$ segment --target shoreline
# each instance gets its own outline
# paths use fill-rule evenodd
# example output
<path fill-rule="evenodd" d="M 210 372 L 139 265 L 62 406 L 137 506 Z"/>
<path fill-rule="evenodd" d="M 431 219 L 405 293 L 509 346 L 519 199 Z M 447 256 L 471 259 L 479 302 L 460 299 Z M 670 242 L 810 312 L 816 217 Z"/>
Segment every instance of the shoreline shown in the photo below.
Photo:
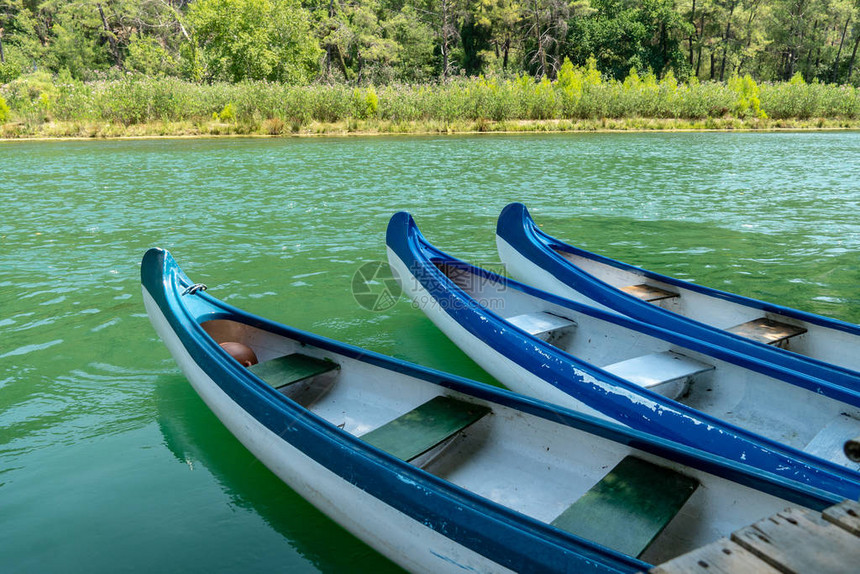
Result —
<path fill-rule="evenodd" d="M 725 118 L 711 118 L 696 120 L 646 118 L 604 119 L 595 120 L 524 120 L 502 121 L 474 120 L 447 122 L 430 121 L 406 122 L 348 120 L 328 123 L 316 122 L 300 125 L 282 125 L 276 130 L 266 123 L 168 122 L 154 122 L 127 126 L 113 123 L 52 122 L 29 128 L 21 123 L 10 123 L 0 126 L 0 142 L 31 141 L 58 141 L 176 139 L 195 139 L 231 137 L 264 138 L 315 137 L 359 137 L 400 135 L 413 136 L 495 134 L 501 135 L 551 133 L 738 132 L 843 131 L 860 130 L 860 119 L 827 119 L 823 118 L 776 120 Z"/>

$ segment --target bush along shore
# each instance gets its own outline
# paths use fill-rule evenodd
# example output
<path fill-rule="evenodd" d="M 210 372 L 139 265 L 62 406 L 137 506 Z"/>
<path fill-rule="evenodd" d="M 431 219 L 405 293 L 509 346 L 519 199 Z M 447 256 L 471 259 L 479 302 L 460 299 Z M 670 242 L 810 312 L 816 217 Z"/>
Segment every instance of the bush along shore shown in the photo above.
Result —
<path fill-rule="evenodd" d="M 860 128 L 860 87 L 805 82 L 798 74 L 790 82 L 758 84 L 748 76 L 731 78 L 726 82 L 678 82 L 670 73 L 661 79 L 633 71 L 622 81 L 605 79 L 593 64 L 578 68 L 565 61 L 554 81 L 526 76 L 461 78 L 438 84 L 353 87 L 342 85 L 295 86 L 266 82 L 200 84 L 173 78 L 130 77 L 112 81 L 81 82 L 38 73 L 22 76 L 0 88 L 0 137 L 112 137 L 135 136 L 340 134 L 355 133 L 429 133 L 609 130 L 698 129 Z"/>

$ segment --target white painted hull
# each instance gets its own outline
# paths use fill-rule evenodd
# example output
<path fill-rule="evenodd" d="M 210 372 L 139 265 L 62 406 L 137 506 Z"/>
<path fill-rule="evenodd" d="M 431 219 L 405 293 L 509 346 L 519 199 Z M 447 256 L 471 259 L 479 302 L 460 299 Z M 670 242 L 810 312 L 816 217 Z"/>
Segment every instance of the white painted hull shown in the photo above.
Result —
<path fill-rule="evenodd" d="M 723 331 L 756 319 L 766 318 L 806 329 L 805 333 L 793 337 L 783 343 L 786 350 L 801 356 L 846 369 L 856 377 L 860 371 L 860 355 L 857 351 L 860 340 L 855 329 L 851 332 L 833 327 L 830 319 L 821 324 L 814 319 L 803 320 L 800 314 L 791 310 L 784 310 L 792 316 L 783 315 L 774 310 L 766 311 L 742 298 L 728 294 L 723 297 L 687 288 L 681 283 L 665 283 L 655 278 L 572 254 L 565 254 L 563 258 L 568 259 L 570 264 L 615 289 L 645 283 L 651 286 L 679 294 L 679 296 L 649 303 L 666 311 L 711 327 L 717 331 Z M 618 313 L 625 313 L 621 307 L 610 308 L 593 299 L 525 256 L 498 234 L 496 240 L 498 253 L 510 276 L 543 290 L 568 299 Z"/>
<path fill-rule="evenodd" d="M 583 304 L 590 305 L 603 310 L 617 313 L 617 311 L 595 301 L 564 283 L 544 269 L 525 257 L 499 236 L 496 236 L 497 250 L 504 265 L 511 277 L 520 280 L 540 289 Z"/>
<path fill-rule="evenodd" d="M 333 520 L 379 552 L 409 571 L 430 573 L 471 571 L 480 572 L 511 572 L 500 565 L 452 541 L 393 508 L 340 477 L 290 445 L 287 441 L 273 433 L 235 403 L 196 363 L 189 355 L 145 289 L 143 295 L 148 313 L 156 330 L 193 387 L 216 416 L 260 461 L 300 495 Z"/>
<path fill-rule="evenodd" d="M 409 570 L 417 572 L 503 571 L 636 572 L 698 547 L 791 504 L 819 510 L 847 495 L 860 495 L 860 483 L 779 456 L 765 455 L 788 466 L 780 476 L 637 431 L 598 421 L 561 408 L 360 349 L 252 316 L 195 290 L 166 251 L 148 251 L 141 272 L 146 307 L 152 323 L 197 392 L 213 412 L 256 457 L 307 500 L 366 543 Z M 572 534 L 585 524 L 556 522 L 591 489 L 630 457 L 697 485 L 666 527 L 636 549 L 624 550 L 624 541 L 611 537 L 603 542 L 619 552 Z M 399 446 L 372 438 L 376 431 L 397 429 L 418 410 L 440 401 L 477 406 L 480 418 L 414 455 L 398 455 Z M 218 344 L 229 340 L 250 346 L 261 363 L 288 358 L 326 364 L 324 374 L 294 377 L 285 384 L 240 366 Z M 421 425 L 422 438 L 433 427 Z"/>
<path fill-rule="evenodd" d="M 584 338 L 606 341 L 598 358 L 592 347 L 590 359 L 584 359 L 575 351 L 562 345 L 561 349 L 584 362 L 605 365 L 624 359 L 635 348 L 640 348 L 639 354 L 675 349 L 718 367 L 709 390 L 705 392 L 698 388 L 682 402 L 704 413 L 853 470 L 860 470 L 860 465 L 847 459 L 842 450 L 842 443 L 860 432 L 860 409 L 744 368 L 664 342 L 628 332 L 604 322 L 592 320 L 568 310 L 568 316 L 575 317 Z M 542 379 L 493 348 L 486 338 L 477 337 L 444 310 L 424 288 L 393 251 L 389 250 L 390 265 L 404 278 L 404 289 L 440 329 L 471 358 L 512 390 L 623 424 L 608 413 L 599 412 Z M 489 281 L 473 298 L 502 298 L 501 308 L 495 311 L 504 316 L 555 309 L 559 306 L 525 296 L 510 288 L 492 291 Z M 626 390 L 622 387 L 582 373 L 588 383 L 594 385 L 596 392 L 624 396 L 647 411 L 659 412 L 661 404 L 650 399 L 647 393 Z M 523 264 L 521 271 L 535 281 L 558 282 L 543 270 L 516 254 Z M 537 358 L 543 354 L 538 344 L 528 353 Z M 559 285 L 560 290 L 571 288 Z M 557 313 L 565 315 L 564 308 Z"/>
<path fill-rule="evenodd" d="M 435 325 L 465 353 L 485 370 L 511 390 L 606 420 L 613 420 L 571 396 L 539 379 L 526 369 L 520 366 L 473 335 L 467 329 L 448 314 L 414 276 L 390 247 L 388 253 L 389 264 L 400 279 L 405 294 L 412 299 Z"/>

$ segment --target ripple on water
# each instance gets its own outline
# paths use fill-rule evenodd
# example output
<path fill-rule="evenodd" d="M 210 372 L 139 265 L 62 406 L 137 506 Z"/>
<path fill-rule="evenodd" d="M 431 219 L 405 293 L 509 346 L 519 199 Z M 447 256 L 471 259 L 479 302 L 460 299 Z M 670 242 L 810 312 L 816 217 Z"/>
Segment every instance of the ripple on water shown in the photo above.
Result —
<path fill-rule="evenodd" d="M 56 339 L 56 340 L 35 344 L 26 345 L 22 346 L 0 355 L 0 359 L 16 356 L 26 355 L 33 352 L 44 350 L 63 343 L 63 339 Z"/>
<path fill-rule="evenodd" d="M 103 363 L 92 363 L 83 368 L 72 369 L 68 373 L 54 377 L 20 377 L 6 383 L 4 390 L 8 397 L 7 409 L 0 414 L 0 427 L 6 429 L 5 440 L 0 439 L 0 454 L 12 448 L 19 452 L 28 451 L 47 446 L 69 445 L 101 436 L 126 432 L 149 423 L 152 419 L 154 409 L 152 395 L 154 382 L 165 370 L 153 371 Z"/>
<path fill-rule="evenodd" d="M 191 279 L 209 284 L 211 294 L 264 316 L 362 346 L 473 377 L 487 377 L 426 318 L 403 301 L 382 314 L 361 309 L 349 293 L 353 273 L 363 262 L 385 260 L 385 229 L 392 212 L 410 210 L 428 238 L 450 254 L 488 265 L 498 263 L 493 234 L 497 213 L 509 201 L 524 201 L 545 231 L 578 246 L 661 273 L 854 321 L 860 321 L 860 217 L 856 171 L 860 133 L 832 134 L 587 134 L 539 136 L 167 141 L 147 142 L 25 143 L 0 147 L 0 202 L 29 207 L 0 220 L 0 469 L 19 468 L 27 453 L 41 448 L 47 453 L 30 472 L 44 477 L 63 469 L 53 460 L 51 448 L 140 429 L 158 418 L 158 378 L 181 382 L 178 369 L 142 314 L 139 280 L 141 254 L 155 244 L 170 249 Z M 153 458 L 132 468 L 141 484 L 127 489 L 136 499 L 154 503 L 153 549 L 175 548 L 177 530 L 163 520 L 163 493 L 150 490 L 176 464 Z M 64 523 L 48 505 L 27 505 L 2 518 L 17 526 L 33 516 L 20 540 L 39 540 L 43 525 Z M 250 467 L 247 452 L 235 445 L 239 462 L 228 462 L 223 487 L 251 492 L 262 472 Z M 196 398 L 170 420 L 191 412 L 207 414 L 188 442 L 207 441 L 214 419 Z M 228 525 L 203 524 L 206 549 L 232 538 Z M 89 470 L 113 491 L 123 491 L 107 465 Z M 94 521 L 109 520 L 125 509 L 109 505 L 88 509 Z M 79 564 L 87 564 L 93 549 L 69 533 Z M 306 526 L 287 516 L 289 544 Z M 220 453 L 226 430 L 213 433 L 211 451 Z M 328 542 L 331 526 L 322 525 L 320 548 Z M 335 571 L 331 562 L 301 565 Z M 91 447 L 106 460 L 116 453 Z M 215 492 L 200 495 L 220 503 Z M 284 568 L 276 561 L 262 569 Z"/>

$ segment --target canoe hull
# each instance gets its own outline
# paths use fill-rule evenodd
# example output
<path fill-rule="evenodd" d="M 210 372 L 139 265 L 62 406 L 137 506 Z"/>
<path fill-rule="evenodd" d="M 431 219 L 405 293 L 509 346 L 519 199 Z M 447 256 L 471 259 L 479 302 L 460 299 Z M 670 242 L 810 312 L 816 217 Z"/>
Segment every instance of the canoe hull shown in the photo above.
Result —
<path fill-rule="evenodd" d="M 510 317 L 537 311 L 568 319 L 571 313 L 589 321 L 598 319 L 618 330 L 631 329 L 642 335 L 650 334 L 681 348 L 688 345 L 703 353 L 713 350 L 700 342 L 616 314 L 571 302 L 469 265 L 438 250 L 425 240 L 408 214 L 395 214 L 389 224 L 387 240 L 390 265 L 399 277 L 405 292 L 450 339 L 477 363 L 510 389 L 625 425 L 661 438 L 680 442 L 744 464 L 750 465 L 853 498 L 860 482 L 860 473 L 801 451 L 647 390 L 572 356 L 561 349 L 516 327 L 491 309 Z M 738 360 L 738 367 L 754 361 L 715 349 L 721 360 Z M 577 326 L 576 331 L 582 339 L 591 340 L 593 333 Z M 816 382 L 810 390 L 821 394 L 821 386 Z M 762 369 L 771 370 L 769 365 L 757 365 Z M 490 297 L 499 297 L 497 304 Z"/>
<path fill-rule="evenodd" d="M 536 287 L 565 298 L 611 312 L 620 312 L 596 300 L 589 297 L 560 280 L 544 268 L 540 266 L 513 247 L 504 239 L 497 234 L 496 238 L 497 250 L 506 270 L 514 277 L 520 279 L 527 279 L 530 284 Z"/>
<path fill-rule="evenodd" d="M 582 303 L 629 316 L 641 321 L 685 334 L 724 348 L 856 391 L 860 391 L 860 354 L 855 352 L 860 344 L 860 326 L 778 305 L 752 299 L 664 276 L 570 246 L 551 237 L 538 228 L 523 205 L 514 203 L 506 207 L 499 217 L 496 236 L 499 255 L 511 275 L 548 292 Z M 784 349 L 731 333 L 727 329 L 761 318 L 773 320 L 807 330 L 802 334 L 784 341 Z M 649 303 L 621 290 L 621 287 L 643 283 L 678 293 L 679 297 Z M 575 258 L 577 265 L 566 258 Z"/>
<path fill-rule="evenodd" d="M 196 392 L 231 433 L 268 468 L 301 496 L 354 535 L 407 570 L 417 572 L 460 572 L 464 571 L 506 572 L 510 570 L 426 527 L 343 478 L 301 451 L 263 425 L 227 395 L 190 355 L 149 293 L 144 288 L 143 295 L 147 311 L 154 327 Z M 417 539 L 421 541 L 422 553 L 415 552 Z"/>
<path fill-rule="evenodd" d="M 767 471 L 482 384 L 410 364 L 257 317 L 214 299 L 191 284 L 166 251 L 148 251 L 141 271 L 145 304 L 152 324 L 199 395 L 226 427 L 266 466 L 303 497 L 370 546 L 414 572 L 527 571 L 601 573 L 636 572 L 697 547 L 792 503 L 818 511 L 840 500 L 843 491 L 815 488 L 793 476 L 794 468 L 780 475 Z M 596 485 L 621 477 L 638 492 L 650 492 L 655 484 L 699 485 L 681 504 L 666 502 L 667 520 L 633 548 L 617 537 L 618 529 L 595 533 L 577 528 L 592 521 L 559 523 Z M 455 404 L 480 417 L 430 449 L 400 459 L 377 439 L 381 431 L 396 429 L 410 441 L 418 437 L 408 427 L 423 417 L 428 405 Z M 290 382 L 270 378 L 272 368 L 285 362 L 326 368 L 323 375 L 295 378 Z M 264 369 L 243 367 L 218 345 L 229 340 L 251 345 Z M 423 440 L 442 421 L 446 427 L 454 418 L 445 416 L 437 422 L 424 418 L 418 430 Z M 624 468 L 648 469 L 631 475 Z M 654 479 L 654 472 L 668 481 Z"/>
<path fill-rule="evenodd" d="M 567 393 L 542 381 L 532 373 L 486 343 L 450 315 L 426 289 L 394 251 L 389 248 L 388 253 L 389 264 L 401 280 L 404 292 L 414 301 L 421 302 L 420 308 L 434 324 L 458 347 L 480 366 L 495 378 L 514 391 L 606 420 L 613 419 Z"/>

